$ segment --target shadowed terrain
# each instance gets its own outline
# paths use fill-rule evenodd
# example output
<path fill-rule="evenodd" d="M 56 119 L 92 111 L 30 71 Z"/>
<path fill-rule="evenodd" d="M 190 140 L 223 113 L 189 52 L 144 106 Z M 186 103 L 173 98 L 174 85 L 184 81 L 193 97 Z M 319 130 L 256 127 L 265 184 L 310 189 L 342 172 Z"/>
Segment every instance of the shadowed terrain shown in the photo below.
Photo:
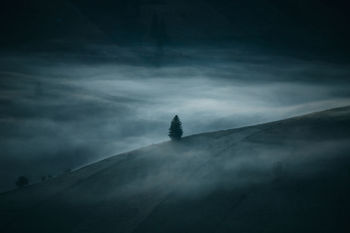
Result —
<path fill-rule="evenodd" d="M 127 0 L 102 0 L 98 1 L 90 0 L 51 0 L 50 2 L 42 0 L 15 0 L 3 2 L 0 12 L 0 23 L 2 36 L 0 38 L 0 51 L 13 49 L 27 52 L 40 51 L 73 52 L 84 53 L 83 58 L 95 53 L 104 54 L 103 49 L 93 49 L 97 44 L 104 45 L 115 45 L 142 46 L 146 45 L 169 46 L 220 46 L 227 45 L 253 49 L 258 48 L 265 51 L 302 56 L 312 53 L 328 59 L 330 54 L 334 61 L 336 57 L 348 60 L 346 55 L 349 51 L 349 45 L 348 41 L 350 37 L 348 26 L 349 16 L 347 12 L 349 5 L 348 1 L 342 0 L 310 0 L 306 1 L 296 0 L 279 1 L 275 0 L 249 0 L 241 1 L 219 0 Z"/>
<path fill-rule="evenodd" d="M 221 232 L 348 232 L 350 227 L 347 222 L 350 208 L 349 194 L 350 164 L 350 107 L 344 107 L 270 123 L 247 127 L 188 136 L 177 142 L 166 142 L 117 155 L 61 176 L 0 195 L 0 232 L 46 232 L 82 232 L 86 233 L 129 232 Z"/>

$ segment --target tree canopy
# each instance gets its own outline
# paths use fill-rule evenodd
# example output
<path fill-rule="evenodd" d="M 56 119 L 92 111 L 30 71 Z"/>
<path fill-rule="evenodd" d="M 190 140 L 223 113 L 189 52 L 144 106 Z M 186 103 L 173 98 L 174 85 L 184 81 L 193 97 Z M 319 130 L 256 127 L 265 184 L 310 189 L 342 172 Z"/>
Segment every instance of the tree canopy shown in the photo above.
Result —
<path fill-rule="evenodd" d="M 16 182 L 17 187 L 22 187 L 28 184 L 29 182 L 28 178 L 24 176 L 20 176 L 20 178 L 19 176 Z"/>
<path fill-rule="evenodd" d="M 169 129 L 169 133 L 168 136 L 173 140 L 180 140 L 183 134 L 182 125 L 182 124 L 178 116 L 176 114 L 175 117 L 172 119 L 171 124 Z"/>

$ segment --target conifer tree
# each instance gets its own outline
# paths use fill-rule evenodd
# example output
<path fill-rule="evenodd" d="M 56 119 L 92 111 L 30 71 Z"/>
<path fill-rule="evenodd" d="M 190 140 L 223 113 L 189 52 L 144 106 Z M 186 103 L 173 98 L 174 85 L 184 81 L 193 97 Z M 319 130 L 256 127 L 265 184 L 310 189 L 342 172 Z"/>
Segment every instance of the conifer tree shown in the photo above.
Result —
<path fill-rule="evenodd" d="M 182 128 L 182 124 L 178 116 L 176 114 L 175 117 L 172 119 L 171 124 L 169 129 L 169 133 L 168 136 L 173 140 L 180 140 L 182 136 L 183 132 Z"/>

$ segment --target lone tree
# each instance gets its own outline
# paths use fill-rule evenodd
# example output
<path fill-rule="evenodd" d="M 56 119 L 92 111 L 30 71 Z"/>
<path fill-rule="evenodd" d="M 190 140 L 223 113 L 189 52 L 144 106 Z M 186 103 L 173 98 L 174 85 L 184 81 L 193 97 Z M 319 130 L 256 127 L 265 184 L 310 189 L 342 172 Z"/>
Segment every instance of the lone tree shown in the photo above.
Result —
<path fill-rule="evenodd" d="M 17 187 L 21 188 L 22 187 L 28 184 L 29 183 L 28 178 L 24 176 L 20 176 L 20 178 L 19 176 L 16 182 Z"/>
<path fill-rule="evenodd" d="M 183 133 L 182 128 L 182 124 L 178 116 L 176 114 L 175 117 L 172 119 L 171 124 L 169 129 L 169 133 L 168 136 L 173 140 L 180 140 L 182 136 Z"/>

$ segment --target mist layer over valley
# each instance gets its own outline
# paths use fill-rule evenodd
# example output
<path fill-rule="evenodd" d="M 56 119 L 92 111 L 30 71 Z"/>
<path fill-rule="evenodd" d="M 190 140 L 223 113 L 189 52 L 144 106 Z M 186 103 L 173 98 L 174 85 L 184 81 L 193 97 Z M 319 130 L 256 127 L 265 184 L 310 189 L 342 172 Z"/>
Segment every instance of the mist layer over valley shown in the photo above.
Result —
<path fill-rule="evenodd" d="M 115 154 L 162 141 L 167 140 L 167 131 L 171 117 L 178 113 L 184 124 L 185 135 L 231 128 L 275 120 L 332 107 L 343 106 L 349 103 L 349 85 L 346 81 L 350 71 L 345 64 L 322 61 L 311 61 L 288 57 L 261 54 L 256 51 L 246 51 L 236 48 L 188 49 L 182 48 L 163 48 L 161 55 L 158 48 L 124 48 L 100 46 L 96 51 L 105 55 L 100 56 L 77 53 L 66 53 L 65 56 L 45 53 L 31 53 L 27 55 L 12 53 L 1 59 L 1 98 L 0 121 L 1 137 L 0 190 L 7 190 L 13 188 L 17 177 L 24 174 L 33 182 L 39 181 L 42 176 L 55 176 L 64 172 Z"/>
<path fill-rule="evenodd" d="M 42 177 L 55 176 L 118 153 L 166 140 L 170 120 L 176 113 L 183 121 L 185 135 L 231 128 L 271 121 L 334 107 L 349 105 L 349 57 L 348 2 L 341 0 L 278 1 L 274 0 L 158 0 L 154 1 L 142 0 L 15 0 L 4 2 L 0 10 L 0 167 L 0 192 L 13 189 L 18 176 L 27 176 L 31 183 L 38 182 Z"/>
<path fill-rule="evenodd" d="M 348 28 L 350 2 L 343 0 L 83 0 L 12 0 L 1 2 L 0 14 L 0 233 L 167 233 L 190 232 L 210 233 L 241 232 L 296 233 L 349 232 L 350 104 L 350 32 Z"/>
<path fill-rule="evenodd" d="M 44 182 L 0 195 L 1 229 L 6 232 L 122 232 L 234 232 L 238 231 L 251 232 L 311 232 L 347 232 L 349 228 L 347 221 L 347 211 L 350 206 L 348 198 L 350 190 L 348 185 L 350 160 L 348 155 L 350 151 L 350 107 L 344 107 L 318 113 L 260 125 L 201 134 L 186 137 L 179 141 L 166 142 L 117 155 L 78 170 Z"/>

